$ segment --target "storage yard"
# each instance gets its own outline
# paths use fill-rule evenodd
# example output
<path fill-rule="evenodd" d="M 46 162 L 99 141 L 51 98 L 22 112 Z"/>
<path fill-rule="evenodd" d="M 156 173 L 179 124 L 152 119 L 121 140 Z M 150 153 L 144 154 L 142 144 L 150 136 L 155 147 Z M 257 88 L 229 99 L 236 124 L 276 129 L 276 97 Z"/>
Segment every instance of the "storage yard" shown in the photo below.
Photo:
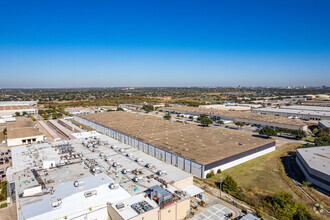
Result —
<path fill-rule="evenodd" d="M 178 114 L 184 114 L 197 115 L 206 114 L 211 118 L 215 120 L 232 120 L 235 122 L 242 122 L 246 124 L 249 124 L 257 126 L 279 128 L 298 129 L 303 130 L 307 130 L 307 125 L 299 120 L 276 116 L 259 114 L 243 111 L 224 111 L 216 109 L 193 107 L 180 106 L 178 107 L 171 107 L 161 108 L 160 111 L 164 112 L 168 112 Z"/>
<path fill-rule="evenodd" d="M 204 128 L 199 126 L 164 120 L 152 117 L 124 112 L 110 112 L 108 113 L 101 113 L 84 115 L 80 117 L 75 116 L 75 120 L 83 124 L 90 126 L 95 129 L 117 139 L 140 149 L 160 159 L 196 175 L 204 178 L 208 171 L 212 169 L 216 171 L 218 169 L 224 170 L 231 167 L 269 152 L 275 150 L 275 141 L 255 137 L 245 134 L 240 134 L 223 130 L 217 130 L 210 128 Z"/>

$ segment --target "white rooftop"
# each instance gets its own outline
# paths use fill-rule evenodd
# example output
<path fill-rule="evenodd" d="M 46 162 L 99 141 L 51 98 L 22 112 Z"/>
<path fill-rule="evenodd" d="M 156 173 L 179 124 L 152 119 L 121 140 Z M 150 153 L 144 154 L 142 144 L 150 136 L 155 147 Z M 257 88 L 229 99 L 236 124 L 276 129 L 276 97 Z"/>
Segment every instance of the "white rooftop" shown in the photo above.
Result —
<path fill-rule="evenodd" d="M 305 161 L 308 165 L 311 168 L 330 176 L 330 146 L 323 146 L 321 147 L 301 148 L 297 150 L 301 156 Z"/>
<path fill-rule="evenodd" d="M 108 202 L 113 203 L 117 202 L 117 201 L 131 197 L 121 186 L 115 189 L 111 189 L 107 186 L 114 181 L 105 174 L 101 173 L 100 174 L 81 179 L 83 182 L 82 186 L 76 187 L 74 186 L 73 182 L 68 182 L 54 186 L 55 192 L 53 195 L 49 194 L 43 195 L 41 200 L 36 202 L 21 206 L 21 211 L 24 215 L 19 216 L 19 219 L 38 219 L 57 219 L 66 216 L 70 219 L 81 215 L 90 212 L 90 209 L 98 209 L 106 206 Z M 52 198 L 61 199 L 62 203 L 59 207 L 53 208 L 51 204 Z M 87 198 L 85 197 L 84 193 L 92 190 L 96 190 L 97 194 Z"/>
<path fill-rule="evenodd" d="M 145 198 L 146 193 L 140 193 L 140 194 L 133 196 L 127 199 L 120 200 L 120 201 L 115 203 L 111 205 L 123 219 L 129 219 L 139 215 L 138 214 L 131 206 L 132 205 L 136 203 L 144 201 L 151 205 L 154 210 L 155 208 L 159 209 L 159 207 L 156 202 L 147 197 Z M 124 206 L 124 208 L 118 209 L 116 206 L 119 204 L 123 204 Z"/>

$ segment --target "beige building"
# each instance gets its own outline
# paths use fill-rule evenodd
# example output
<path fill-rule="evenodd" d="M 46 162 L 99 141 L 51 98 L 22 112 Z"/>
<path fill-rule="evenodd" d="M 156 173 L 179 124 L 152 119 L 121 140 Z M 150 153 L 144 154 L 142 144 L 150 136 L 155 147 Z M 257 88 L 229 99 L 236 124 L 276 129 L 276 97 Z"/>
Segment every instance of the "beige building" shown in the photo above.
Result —
<path fill-rule="evenodd" d="M 7 145 L 10 146 L 15 146 L 27 144 L 39 143 L 43 141 L 43 135 L 40 131 L 39 128 L 37 128 L 35 123 L 29 118 L 23 117 L 17 117 L 15 122 L 7 122 Z"/>

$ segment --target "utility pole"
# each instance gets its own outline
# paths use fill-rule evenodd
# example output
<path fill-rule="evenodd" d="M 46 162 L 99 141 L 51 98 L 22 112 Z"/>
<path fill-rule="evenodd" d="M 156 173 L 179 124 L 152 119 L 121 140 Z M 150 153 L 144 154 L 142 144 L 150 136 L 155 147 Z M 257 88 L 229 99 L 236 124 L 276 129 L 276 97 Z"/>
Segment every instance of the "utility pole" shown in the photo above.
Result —
<path fill-rule="evenodd" d="M 223 178 L 224 178 L 222 175 L 219 179 L 220 187 L 220 199 L 221 197 L 222 186 Z"/>

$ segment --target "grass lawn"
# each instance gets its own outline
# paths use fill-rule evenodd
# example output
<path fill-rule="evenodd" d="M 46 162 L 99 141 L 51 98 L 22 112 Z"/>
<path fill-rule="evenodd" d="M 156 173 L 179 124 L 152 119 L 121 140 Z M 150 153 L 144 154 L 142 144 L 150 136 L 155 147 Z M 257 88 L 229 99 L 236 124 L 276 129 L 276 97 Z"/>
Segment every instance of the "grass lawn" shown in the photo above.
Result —
<path fill-rule="evenodd" d="M 284 191 L 295 195 L 295 193 L 290 189 L 288 185 L 284 180 L 281 175 L 278 166 L 278 159 L 282 154 L 286 152 L 294 149 L 301 145 L 297 143 L 289 143 L 278 147 L 275 151 L 265 155 L 249 161 L 224 171 L 220 174 L 217 174 L 210 178 L 205 180 L 213 184 L 219 181 L 219 177 L 229 175 L 233 177 L 240 187 L 244 189 L 249 189 L 258 191 L 262 191 L 266 193 L 275 193 L 279 191 Z"/>

